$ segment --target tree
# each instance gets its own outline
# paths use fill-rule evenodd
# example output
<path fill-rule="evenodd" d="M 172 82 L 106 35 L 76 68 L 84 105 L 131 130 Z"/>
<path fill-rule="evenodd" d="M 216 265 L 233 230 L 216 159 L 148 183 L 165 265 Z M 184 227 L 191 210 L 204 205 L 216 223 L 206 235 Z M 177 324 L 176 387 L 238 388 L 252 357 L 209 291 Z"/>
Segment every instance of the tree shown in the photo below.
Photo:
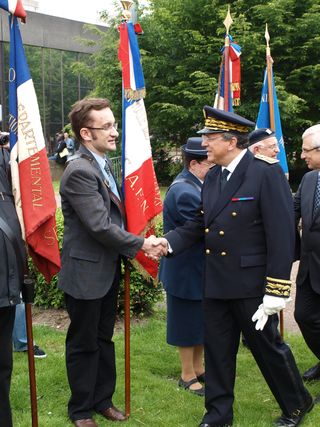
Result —
<path fill-rule="evenodd" d="M 145 33 L 139 40 L 147 91 L 146 104 L 154 153 L 169 145 L 180 145 L 203 124 L 201 110 L 205 104 L 212 105 L 217 84 L 225 29 L 223 23 L 227 10 L 226 1 L 212 0 L 150 0 L 148 10 L 139 10 L 140 22 Z M 303 130 L 318 120 L 320 100 L 317 96 L 319 87 L 320 64 L 318 66 L 320 29 L 318 25 L 320 10 L 319 1 L 271 0 L 265 3 L 253 0 L 235 0 L 230 2 L 232 15 L 234 22 L 231 28 L 231 33 L 235 40 L 242 48 L 242 105 L 234 111 L 255 121 L 258 111 L 262 82 L 265 65 L 265 23 L 268 22 L 277 89 L 283 128 L 289 160 L 294 158 Z M 114 20 L 109 32 L 103 36 L 101 51 L 93 56 L 94 64 L 95 94 L 111 97 L 114 102 L 117 116 L 120 117 L 121 77 L 117 56 L 118 34 Z"/>

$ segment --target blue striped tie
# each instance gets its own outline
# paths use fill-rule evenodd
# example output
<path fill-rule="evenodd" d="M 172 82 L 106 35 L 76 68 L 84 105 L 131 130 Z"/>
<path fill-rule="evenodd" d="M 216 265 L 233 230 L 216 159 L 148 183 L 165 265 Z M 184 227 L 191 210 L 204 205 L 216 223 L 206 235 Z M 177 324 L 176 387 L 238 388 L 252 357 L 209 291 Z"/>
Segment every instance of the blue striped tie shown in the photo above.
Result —
<path fill-rule="evenodd" d="M 316 187 L 314 197 L 313 215 L 313 217 L 314 219 L 319 209 L 320 205 L 320 174 L 318 174 L 318 178 Z"/>

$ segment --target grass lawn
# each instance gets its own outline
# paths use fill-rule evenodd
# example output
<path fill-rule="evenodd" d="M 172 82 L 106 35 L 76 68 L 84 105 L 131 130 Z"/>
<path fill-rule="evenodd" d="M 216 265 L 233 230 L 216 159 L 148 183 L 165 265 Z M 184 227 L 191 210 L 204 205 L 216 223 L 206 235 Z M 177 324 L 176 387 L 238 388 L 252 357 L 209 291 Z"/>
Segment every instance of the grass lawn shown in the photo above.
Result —
<path fill-rule="evenodd" d="M 180 374 L 178 356 L 175 348 L 167 345 L 165 337 L 165 313 L 160 311 L 151 318 L 131 328 L 131 368 L 132 372 L 131 385 L 132 389 L 131 408 L 131 416 L 124 426 L 133 427 L 196 427 L 200 423 L 204 410 L 203 398 L 177 388 L 177 382 Z M 66 410 L 69 393 L 65 370 L 64 351 L 65 332 L 52 329 L 48 327 L 36 326 L 34 332 L 36 342 L 45 348 L 48 355 L 46 359 L 36 360 L 38 403 L 39 427 L 62 427 L 72 425 L 68 420 Z M 241 346 L 239 351 L 234 410 L 234 427 L 269 427 L 280 412 L 249 351 Z M 15 354 L 11 394 L 12 407 L 15 427 L 31 427 L 27 358 L 26 354 Z M 124 377 L 123 334 L 120 330 L 115 337 L 118 373 L 117 388 L 114 398 L 115 405 L 124 409 Z M 298 361 L 299 369 L 303 371 L 315 363 L 314 356 L 308 351 L 299 333 L 286 337 Z M 320 404 L 315 409 L 308 415 L 303 424 L 304 427 L 320 426 Z M 97 415 L 95 418 L 101 427 L 113 424 Z M 320 384 L 308 386 L 313 395 L 320 394 Z"/>

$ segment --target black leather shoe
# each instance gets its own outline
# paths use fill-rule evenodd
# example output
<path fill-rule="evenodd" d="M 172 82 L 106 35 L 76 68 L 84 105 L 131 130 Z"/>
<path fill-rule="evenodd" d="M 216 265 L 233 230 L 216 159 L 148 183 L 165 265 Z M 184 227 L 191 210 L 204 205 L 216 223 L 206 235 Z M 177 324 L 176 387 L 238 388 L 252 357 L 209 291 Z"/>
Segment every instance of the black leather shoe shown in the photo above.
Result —
<path fill-rule="evenodd" d="M 205 372 L 201 373 L 203 374 L 197 375 L 197 377 L 198 381 L 204 383 L 205 383 Z"/>
<path fill-rule="evenodd" d="M 201 427 L 233 427 L 229 424 L 219 425 L 208 423 L 202 423 L 198 426 Z"/>
<path fill-rule="evenodd" d="M 178 384 L 178 386 L 183 388 L 186 390 L 190 391 L 190 392 L 199 396 L 204 396 L 205 394 L 205 390 L 204 386 L 198 389 L 191 389 L 190 386 L 198 382 L 198 378 L 194 378 L 189 381 L 185 381 L 181 378 L 180 377 Z"/>
<path fill-rule="evenodd" d="M 298 409 L 292 413 L 288 416 L 287 416 L 283 414 L 280 418 L 276 420 L 275 425 L 275 426 L 280 427 L 295 427 L 299 425 L 302 421 L 304 417 L 307 413 L 311 411 L 314 405 L 313 399 L 310 397 L 311 402 L 310 402 L 306 405 L 304 409 Z"/>
<path fill-rule="evenodd" d="M 320 363 L 319 363 L 314 366 L 308 369 L 302 376 L 303 380 L 307 381 L 311 381 L 320 380 Z"/>

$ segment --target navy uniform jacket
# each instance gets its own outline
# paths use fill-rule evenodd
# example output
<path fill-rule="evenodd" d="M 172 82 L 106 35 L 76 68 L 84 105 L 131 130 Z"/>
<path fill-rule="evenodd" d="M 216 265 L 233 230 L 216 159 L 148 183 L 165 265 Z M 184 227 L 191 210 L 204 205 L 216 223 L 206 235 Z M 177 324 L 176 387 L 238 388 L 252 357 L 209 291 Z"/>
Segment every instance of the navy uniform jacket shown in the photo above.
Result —
<path fill-rule="evenodd" d="M 62 208 L 64 219 L 64 233 L 62 253 L 62 266 L 59 275 L 58 287 L 66 293 L 77 299 L 93 299 L 102 298 L 109 290 L 114 280 L 120 255 L 133 258 L 142 247 L 144 239 L 127 232 L 122 227 L 122 217 L 119 208 L 110 198 L 103 175 L 98 164 L 91 153 L 81 144 L 78 152 L 84 154 L 87 158 L 77 158 L 68 164 L 61 179 L 60 189 Z"/>
<path fill-rule="evenodd" d="M 160 266 L 159 278 L 168 293 L 177 297 L 192 300 L 201 300 L 203 293 L 204 252 L 204 246 L 203 242 L 198 242 L 190 248 L 184 251 L 180 254 L 171 258 L 162 258 Z M 182 225 L 188 220 L 194 218 L 199 211 L 201 199 L 201 190 L 202 184 L 194 175 L 185 168 L 175 179 L 174 182 L 181 179 L 186 179 L 196 184 L 195 186 L 187 182 L 180 182 L 175 184 L 169 189 L 164 201 L 163 214 L 163 220 L 164 232 L 166 233 Z"/>
<path fill-rule="evenodd" d="M 217 165 L 208 172 L 203 186 L 202 197 L 203 214 L 197 216 L 194 221 L 189 221 L 182 227 L 170 232 L 166 236 L 174 253 L 178 253 L 205 237 L 205 270 L 205 297 L 221 299 L 235 299 L 261 296 L 265 293 L 281 296 L 289 296 L 290 286 L 289 278 L 293 259 L 295 234 L 293 202 L 289 186 L 279 164 L 269 164 L 262 160 L 256 158 L 248 151 L 241 160 L 232 174 L 221 195 L 219 178 L 221 167 Z"/>
<path fill-rule="evenodd" d="M 310 279 L 311 286 L 316 293 L 320 294 L 320 282 L 319 278 L 320 266 L 320 210 L 318 209 L 317 214 L 313 220 L 313 212 L 314 196 L 318 178 L 318 169 L 307 173 L 303 178 L 294 199 L 294 206 L 297 224 L 302 217 L 302 228 L 301 249 L 299 269 L 296 282 L 298 286 L 304 282 L 308 274 Z"/>

